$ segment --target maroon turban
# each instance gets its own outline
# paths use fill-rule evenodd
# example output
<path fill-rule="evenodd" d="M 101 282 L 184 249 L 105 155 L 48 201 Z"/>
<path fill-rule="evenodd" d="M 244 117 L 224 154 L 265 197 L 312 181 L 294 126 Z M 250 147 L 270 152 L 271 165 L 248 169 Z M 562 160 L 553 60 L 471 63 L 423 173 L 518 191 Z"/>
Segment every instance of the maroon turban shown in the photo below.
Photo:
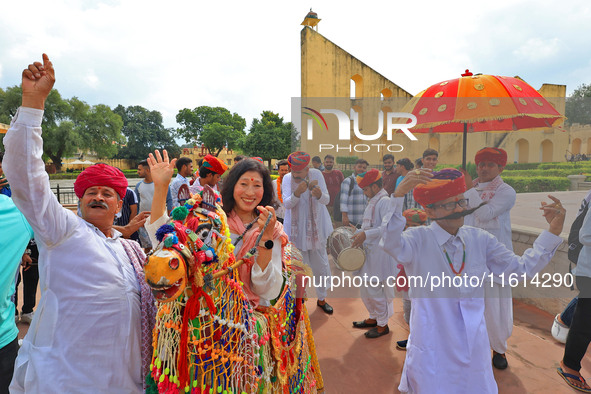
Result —
<path fill-rule="evenodd" d="M 113 188 L 122 200 L 125 196 L 128 183 L 127 179 L 119 169 L 105 164 L 96 164 L 89 167 L 79 174 L 74 184 L 74 190 L 77 197 L 82 198 L 86 190 L 91 187 L 98 186 L 104 186 Z"/>
<path fill-rule="evenodd" d="M 489 147 L 482 149 L 477 152 L 475 158 L 475 162 L 477 166 L 481 162 L 492 162 L 496 164 L 501 167 L 505 167 L 507 160 L 507 154 L 505 150 L 497 148 Z"/>
<path fill-rule="evenodd" d="M 301 151 L 296 152 L 292 153 L 288 156 L 287 160 L 290 166 L 293 171 L 301 171 L 305 169 L 308 165 L 310 161 L 310 155 L 305 152 Z"/>

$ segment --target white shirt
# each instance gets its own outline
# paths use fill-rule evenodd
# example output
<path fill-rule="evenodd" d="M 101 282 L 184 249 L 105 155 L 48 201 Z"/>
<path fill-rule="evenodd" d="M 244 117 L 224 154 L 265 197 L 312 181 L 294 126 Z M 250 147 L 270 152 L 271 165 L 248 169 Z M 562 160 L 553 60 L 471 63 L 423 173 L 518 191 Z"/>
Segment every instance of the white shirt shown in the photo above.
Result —
<path fill-rule="evenodd" d="M 439 286 L 430 287 L 434 277 L 455 277 L 443 251 L 444 246 L 455 270 L 460 271 L 464 245 L 466 252 L 464 273 L 469 278 L 481 278 L 491 272 L 497 274 L 525 274 L 529 277 L 544 268 L 562 242 L 561 238 L 545 231 L 535 241 L 532 248 L 527 250 L 521 257 L 514 254 L 488 232 L 474 227 L 462 226 L 454 237 L 434 222 L 429 226 L 413 227 L 403 232 L 406 222 L 402 215 L 403 198 L 391 198 L 391 218 L 384 221 L 380 246 L 404 265 L 408 277 L 422 278 L 425 282 L 422 287 L 411 282 L 412 310 L 410 320 L 411 331 L 407 348 L 406 359 L 399 388 L 400 392 L 467 393 L 497 393 L 498 389 L 492 371 L 488 335 L 484 318 L 484 289 L 477 284 L 473 288 L 467 279 L 457 287 Z"/>
<path fill-rule="evenodd" d="M 251 270 L 251 281 L 250 286 L 251 290 L 261 298 L 260 304 L 264 306 L 270 305 L 268 300 L 272 300 L 278 297 L 283 284 L 282 267 L 282 260 L 281 241 L 275 238 L 271 260 L 264 271 L 260 267 L 256 262 L 256 258 Z M 153 223 L 151 223 L 151 216 L 145 221 L 145 226 L 153 246 L 159 245 L 155 235 L 159 227 L 167 223 L 170 218 L 165 214 Z M 231 238 L 233 243 L 238 238 L 239 234 L 231 233 Z M 239 251 L 242 245 L 242 239 L 235 247 L 235 251 Z"/>
<path fill-rule="evenodd" d="M 298 186 L 292 180 L 292 174 L 289 173 L 284 176 L 282 183 L 282 189 L 283 201 L 286 211 L 284 221 L 284 228 L 289 237 L 291 242 L 302 251 L 312 250 L 307 243 L 305 233 L 306 224 L 310 213 L 310 203 L 315 204 L 318 216 L 315 220 L 318 232 L 319 239 L 325 241 L 333 230 L 332 222 L 326 206 L 329 202 L 330 198 L 322 172 L 316 169 L 310 168 L 308 175 L 309 181 L 317 180 L 322 192 L 320 200 L 311 195 L 308 189 L 297 198 L 292 192 Z M 291 225 L 292 221 L 296 221 L 300 227 L 297 237 L 292 237 L 291 230 Z"/>
<path fill-rule="evenodd" d="M 366 274 L 369 276 L 375 276 L 379 277 L 381 281 L 386 281 L 389 276 L 394 277 L 398 273 L 397 264 L 394 258 L 384 251 L 379 245 L 381 237 L 381 227 L 383 219 L 387 216 L 391 206 L 390 199 L 386 193 L 386 197 L 376 196 L 372 197 L 366 210 L 370 209 L 374 199 L 379 198 L 375 205 L 372 220 L 371 227 L 365 230 L 366 239 L 363 244 L 364 250 L 366 255 L 366 259 L 363 266 L 359 271 L 360 275 Z"/>
<path fill-rule="evenodd" d="M 492 234 L 511 251 L 513 251 L 512 238 L 512 233 L 510 217 L 510 211 L 516 203 L 516 192 L 511 186 L 503 182 L 499 185 L 495 191 L 495 195 L 483 206 L 478 209 L 472 214 L 465 217 L 465 225 L 481 228 Z M 465 198 L 469 199 L 469 203 L 468 208 L 474 208 L 481 204 L 483 201 L 480 197 L 490 182 L 480 183 L 476 188 L 472 188 L 464 193 Z"/>
<path fill-rule="evenodd" d="M 140 337 L 141 319 L 138 284 L 127 256 L 122 250 L 119 231 L 113 230 L 113 238 L 108 238 L 97 228 L 61 206 L 52 192 L 41 156 L 43 151 L 40 125 L 44 111 L 20 107 L 5 138 L 6 154 L 3 162 L 5 172 L 10 176 L 14 202 L 32 226 L 39 249 L 39 269 L 41 297 L 31 325 L 19 351 L 11 387 L 11 393 L 27 392 L 32 393 L 142 393 Z"/>

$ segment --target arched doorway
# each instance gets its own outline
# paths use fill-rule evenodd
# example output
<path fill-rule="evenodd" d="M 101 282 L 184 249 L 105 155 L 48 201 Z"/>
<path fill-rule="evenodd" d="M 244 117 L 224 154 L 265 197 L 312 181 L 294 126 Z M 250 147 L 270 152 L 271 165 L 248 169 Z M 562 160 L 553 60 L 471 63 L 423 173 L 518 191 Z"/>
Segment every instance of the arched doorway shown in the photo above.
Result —
<path fill-rule="evenodd" d="M 553 143 L 549 140 L 543 140 L 540 146 L 540 162 L 552 162 L 553 160 Z"/>
<path fill-rule="evenodd" d="M 529 163 L 529 143 L 526 139 L 521 139 L 516 142 L 515 149 L 515 161 L 518 163 Z"/>
<path fill-rule="evenodd" d="M 581 154 L 581 147 L 582 143 L 581 139 L 577 138 L 573 140 L 572 144 L 572 148 L 571 150 L 574 155 Z"/>

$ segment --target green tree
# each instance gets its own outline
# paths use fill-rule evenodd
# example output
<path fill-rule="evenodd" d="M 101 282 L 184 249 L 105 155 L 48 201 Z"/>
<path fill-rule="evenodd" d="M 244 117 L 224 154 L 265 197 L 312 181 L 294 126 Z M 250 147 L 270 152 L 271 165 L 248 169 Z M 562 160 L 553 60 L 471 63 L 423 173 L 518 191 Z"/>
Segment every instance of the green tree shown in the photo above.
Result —
<path fill-rule="evenodd" d="M 240 141 L 240 146 L 246 155 L 253 156 L 259 156 L 270 163 L 272 159 L 285 159 L 291 153 L 292 145 L 292 140 L 296 132 L 295 128 L 291 122 L 284 122 L 282 117 L 277 114 L 270 111 L 263 111 L 261 114 L 261 119 L 254 119 L 247 135 Z"/>
<path fill-rule="evenodd" d="M 582 124 L 591 124 L 591 84 L 581 84 L 573 93 L 573 94 L 566 99 L 565 115 L 568 118 L 566 122 L 569 124 L 577 123 Z"/>
<path fill-rule="evenodd" d="M 45 157 L 52 160 L 58 171 L 60 171 L 62 158 L 74 155 L 81 149 L 95 152 L 101 157 L 109 158 L 117 153 L 118 143 L 123 141 L 121 133 L 122 120 L 107 106 L 102 104 L 91 106 L 77 98 L 63 99 L 57 90 L 53 89 L 46 100 L 42 125 L 43 151 Z M 15 114 L 21 102 L 22 91 L 20 87 L 14 86 L 3 91 L 0 95 L 0 121 L 7 121 Z"/>
<path fill-rule="evenodd" d="M 211 155 L 218 156 L 223 148 L 234 149 L 238 146 L 238 142 L 245 134 L 246 120 L 236 113 L 232 113 L 224 107 L 217 107 L 201 106 L 191 110 L 186 108 L 179 111 L 176 117 L 177 122 L 182 126 L 176 130 L 176 136 L 185 140 L 186 142 L 198 145 L 203 144 Z"/>
<path fill-rule="evenodd" d="M 157 149 L 161 150 L 166 149 L 169 153 L 171 157 L 178 157 L 181 151 L 179 147 L 172 137 L 173 129 L 168 129 L 163 126 L 163 119 L 161 113 L 157 111 L 151 111 L 141 106 L 131 106 L 125 107 L 118 105 L 113 111 L 123 119 L 123 125 L 122 132 L 127 139 L 126 146 L 122 147 L 119 152 L 118 157 L 140 161 L 146 159 L 149 153 Z"/>

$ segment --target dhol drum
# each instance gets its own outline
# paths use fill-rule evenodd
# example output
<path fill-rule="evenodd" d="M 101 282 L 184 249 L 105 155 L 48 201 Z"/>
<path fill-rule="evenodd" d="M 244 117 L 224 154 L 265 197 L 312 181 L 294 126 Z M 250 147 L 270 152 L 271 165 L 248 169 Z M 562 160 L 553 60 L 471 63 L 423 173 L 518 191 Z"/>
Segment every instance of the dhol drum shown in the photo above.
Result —
<path fill-rule="evenodd" d="M 344 271 L 357 271 L 365 264 L 365 253 L 363 249 L 351 247 L 352 243 L 352 238 L 355 233 L 355 229 L 347 226 L 342 226 L 333 231 L 327 241 L 329 253 L 330 253 L 337 267 Z"/>

